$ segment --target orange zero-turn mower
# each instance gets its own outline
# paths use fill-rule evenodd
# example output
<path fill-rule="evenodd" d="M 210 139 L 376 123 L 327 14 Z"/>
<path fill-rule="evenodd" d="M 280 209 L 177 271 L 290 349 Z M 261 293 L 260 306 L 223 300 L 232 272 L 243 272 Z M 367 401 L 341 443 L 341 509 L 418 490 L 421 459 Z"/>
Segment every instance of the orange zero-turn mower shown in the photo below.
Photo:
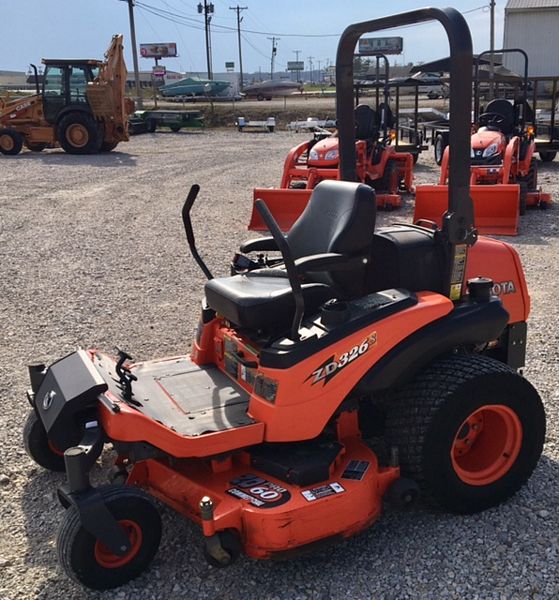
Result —
<path fill-rule="evenodd" d="M 201 527 L 207 561 L 218 567 L 231 564 L 242 551 L 255 558 L 286 558 L 348 538 L 373 524 L 380 516 L 383 499 L 404 507 L 414 500 L 421 489 L 448 511 L 473 513 L 504 502 L 526 482 L 538 462 L 545 434 L 545 414 L 537 390 L 517 372 L 524 364 L 529 297 L 517 252 L 501 241 L 477 238 L 468 191 L 469 113 L 471 38 L 465 19 L 454 9 L 427 8 L 348 26 L 336 52 L 341 181 L 322 181 L 314 190 L 306 209 L 285 237 L 263 201 L 256 204 L 272 235 L 246 242 L 234 262 L 236 274 L 214 279 L 196 248 L 189 214 L 199 187 L 193 185 L 182 212 L 190 251 L 208 278 L 199 326 L 191 354 L 133 364 L 124 351 L 116 358 L 95 350 L 78 350 L 49 366 L 30 366 L 32 408 L 23 433 L 28 452 L 42 467 L 65 471 L 67 480 L 58 493 L 64 511 L 57 541 L 61 565 L 72 578 L 91 588 L 114 588 L 144 571 L 158 549 L 162 524 L 152 497 L 158 498 Z M 354 47 L 363 33 L 437 19 L 448 33 L 451 51 L 451 143 L 457 159 L 449 168 L 449 207 L 441 229 L 398 224 L 373 234 L 376 206 L 373 188 L 356 182 L 352 88 Z M 113 485 L 93 487 L 87 474 L 106 443 L 117 452 Z M 363 438 L 371 433 L 382 440 L 386 450 L 376 454 Z"/>
<path fill-rule="evenodd" d="M 375 188 L 377 207 L 389 210 L 402 206 L 401 192 L 413 192 L 413 177 L 414 155 L 408 152 L 398 152 L 392 144 L 394 137 L 394 120 L 389 104 L 388 84 L 384 88 L 384 99 L 381 103 L 377 96 L 376 109 L 363 103 L 355 107 L 355 135 L 356 171 L 358 180 Z M 291 149 L 286 158 L 280 188 L 254 188 L 253 193 L 253 208 L 248 229 L 255 231 L 266 231 L 267 227 L 256 207 L 256 199 L 263 199 L 282 230 L 287 232 L 303 211 L 316 185 L 323 180 L 340 180 L 339 157 L 339 140 L 337 134 L 326 135 L 317 133 L 312 140 L 306 141 Z M 383 55 L 378 55 L 384 58 L 385 70 L 384 81 L 389 82 L 388 59 Z"/>
<path fill-rule="evenodd" d="M 512 103 L 505 99 L 495 99 L 489 102 L 477 119 L 479 127 L 471 137 L 471 160 L 470 190 L 474 207 L 475 223 L 479 232 L 489 234 L 514 235 L 518 233 L 519 216 L 525 213 L 527 206 L 539 206 L 546 209 L 551 203 L 551 196 L 539 189 L 537 179 L 537 161 L 534 154 L 536 148 L 533 123 L 526 124 L 534 119 L 527 100 L 528 76 L 528 57 L 522 49 L 497 50 L 497 54 L 520 53 L 525 65 L 521 97 Z M 416 222 L 421 219 L 434 220 L 440 227 L 443 214 L 448 204 L 448 178 L 451 147 L 447 146 L 443 155 L 440 178 L 437 186 L 417 186 L 414 218 Z M 479 59 L 491 51 L 487 51 L 480 54 L 475 64 L 475 99 L 474 114 L 479 115 L 479 87 L 478 83 Z"/>

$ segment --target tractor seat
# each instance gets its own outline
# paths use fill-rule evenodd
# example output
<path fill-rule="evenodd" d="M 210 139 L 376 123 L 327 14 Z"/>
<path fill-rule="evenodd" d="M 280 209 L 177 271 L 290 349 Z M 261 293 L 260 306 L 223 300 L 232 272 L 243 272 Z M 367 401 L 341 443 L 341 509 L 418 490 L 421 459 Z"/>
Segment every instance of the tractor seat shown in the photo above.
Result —
<path fill-rule="evenodd" d="M 367 185 L 337 181 L 323 181 L 315 188 L 305 209 L 286 236 L 294 260 L 330 253 L 340 254 L 347 258 L 342 268 L 304 273 L 299 273 L 303 278 L 302 288 L 306 314 L 316 313 L 321 304 L 332 298 L 344 298 L 359 297 L 365 293 L 367 270 L 370 258 L 376 211 L 374 191 Z M 290 326 L 295 310 L 293 295 L 285 270 L 281 267 L 273 269 L 256 269 L 247 273 L 223 278 L 214 278 L 206 283 L 205 292 L 208 305 L 223 317 L 238 326 L 268 333 L 285 330 Z"/>
<path fill-rule="evenodd" d="M 504 99 L 495 99 L 488 103 L 484 111 L 479 118 L 479 122 L 480 126 L 485 126 L 491 129 L 499 130 L 506 136 L 510 135 L 513 131 L 515 124 L 515 111 L 513 105 L 508 101 Z M 501 116 L 503 120 L 502 124 L 495 126 L 491 125 L 491 119 L 490 112 Z"/>
<path fill-rule="evenodd" d="M 376 141 L 379 133 L 379 119 L 377 114 L 369 105 L 361 104 L 354 109 L 355 129 L 355 138 L 358 140 L 367 140 L 371 139 Z"/>

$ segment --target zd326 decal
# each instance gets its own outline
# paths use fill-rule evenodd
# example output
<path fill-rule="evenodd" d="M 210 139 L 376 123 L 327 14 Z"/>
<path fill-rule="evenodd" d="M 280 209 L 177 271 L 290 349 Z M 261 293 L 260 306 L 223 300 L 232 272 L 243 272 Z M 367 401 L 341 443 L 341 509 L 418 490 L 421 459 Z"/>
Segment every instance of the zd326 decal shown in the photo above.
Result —
<path fill-rule="evenodd" d="M 311 386 L 322 381 L 324 386 L 337 374 L 344 368 L 359 358 L 377 343 L 377 333 L 373 332 L 358 345 L 356 345 L 347 351 L 341 354 L 337 359 L 334 354 L 308 376 L 305 381 L 312 380 Z"/>

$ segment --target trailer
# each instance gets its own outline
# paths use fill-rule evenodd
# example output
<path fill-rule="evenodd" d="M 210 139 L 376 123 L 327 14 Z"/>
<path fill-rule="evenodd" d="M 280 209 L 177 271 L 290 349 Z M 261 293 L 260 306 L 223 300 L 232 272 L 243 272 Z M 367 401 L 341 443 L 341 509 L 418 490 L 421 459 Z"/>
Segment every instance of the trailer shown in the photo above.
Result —
<path fill-rule="evenodd" d="M 255 129 L 259 129 L 267 131 L 270 133 L 274 132 L 276 124 L 276 120 L 275 117 L 269 117 L 265 120 L 252 120 L 247 119 L 243 116 L 239 116 L 235 124 L 239 132 L 242 132 L 249 129 L 253 130 Z"/>
<path fill-rule="evenodd" d="M 168 128 L 173 132 L 177 132 L 184 128 L 200 128 L 204 126 L 204 119 L 201 111 L 195 110 L 141 110 L 134 113 L 130 120 L 131 133 L 136 134 L 149 132 L 153 133 L 159 128 L 163 127 Z"/>

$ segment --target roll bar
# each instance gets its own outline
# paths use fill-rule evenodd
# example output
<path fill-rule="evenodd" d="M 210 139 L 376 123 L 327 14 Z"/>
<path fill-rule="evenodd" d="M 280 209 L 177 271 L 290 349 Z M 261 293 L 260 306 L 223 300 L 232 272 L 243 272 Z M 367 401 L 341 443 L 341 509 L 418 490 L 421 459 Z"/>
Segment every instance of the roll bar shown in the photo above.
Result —
<path fill-rule="evenodd" d="M 472 43 L 469 29 L 464 18 L 455 8 L 425 8 L 350 25 L 343 32 L 338 45 L 336 60 L 337 118 L 340 158 L 340 180 L 357 181 L 354 136 L 355 124 L 353 110 L 353 60 L 354 50 L 360 36 L 366 33 L 407 25 L 436 20 L 442 24 L 447 34 L 450 48 L 450 133 L 449 144 L 452 158 L 449 169 L 449 207 L 443 218 L 443 236 L 451 247 L 449 273 L 453 270 L 455 246 L 475 243 L 477 236 L 474 226 L 473 204 L 469 192 L 470 168 L 470 129 L 472 86 Z"/>
<path fill-rule="evenodd" d="M 528 55 L 523 49 L 517 48 L 509 48 L 511 49 L 487 50 L 479 54 L 475 59 L 475 69 L 474 80 L 475 84 L 474 103 L 474 120 L 476 123 L 480 115 L 479 114 L 480 101 L 479 94 L 479 86 L 478 86 L 480 59 L 485 55 L 513 53 L 520 53 L 524 59 L 523 94 L 523 104 L 526 105 L 528 97 L 527 93 L 528 83 Z M 520 125 L 524 130 L 525 120 L 524 108 L 522 109 Z"/>

